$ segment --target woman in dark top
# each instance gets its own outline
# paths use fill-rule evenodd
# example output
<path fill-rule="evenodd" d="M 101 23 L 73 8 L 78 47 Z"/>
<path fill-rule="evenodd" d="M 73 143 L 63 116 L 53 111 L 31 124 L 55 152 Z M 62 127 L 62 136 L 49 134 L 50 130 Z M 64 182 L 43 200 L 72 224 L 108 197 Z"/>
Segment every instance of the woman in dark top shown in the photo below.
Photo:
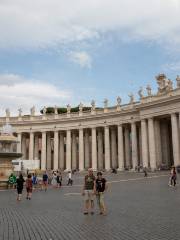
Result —
<path fill-rule="evenodd" d="M 25 181 L 22 174 L 20 174 L 18 179 L 17 177 L 17 193 L 18 195 L 17 200 L 20 201 L 21 199 L 23 188 L 24 183 Z"/>

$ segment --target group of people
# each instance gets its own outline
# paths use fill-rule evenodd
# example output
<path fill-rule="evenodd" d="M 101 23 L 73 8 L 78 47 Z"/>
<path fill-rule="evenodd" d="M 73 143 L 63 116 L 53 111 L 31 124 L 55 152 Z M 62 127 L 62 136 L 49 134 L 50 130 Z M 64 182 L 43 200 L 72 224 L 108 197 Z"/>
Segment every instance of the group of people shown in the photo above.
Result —
<path fill-rule="evenodd" d="M 93 171 L 92 169 L 88 169 L 88 173 L 85 177 L 84 179 L 84 183 L 83 187 L 82 194 L 84 197 L 85 204 L 84 207 L 84 214 L 87 215 L 90 213 L 92 216 L 94 213 L 94 199 L 96 195 L 97 202 L 99 209 L 99 214 L 101 214 L 106 215 L 107 211 L 104 200 L 104 194 L 107 189 L 107 185 L 106 180 L 107 179 L 103 178 L 102 172 L 97 172 L 97 177 L 94 176 Z"/>

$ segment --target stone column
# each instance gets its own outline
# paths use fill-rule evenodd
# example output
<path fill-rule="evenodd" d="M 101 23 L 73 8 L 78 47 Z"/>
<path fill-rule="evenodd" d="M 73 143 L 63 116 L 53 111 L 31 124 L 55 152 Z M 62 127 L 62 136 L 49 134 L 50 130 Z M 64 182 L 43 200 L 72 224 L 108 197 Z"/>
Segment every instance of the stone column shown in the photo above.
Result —
<path fill-rule="evenodd" d="M 51 134 L 49 131 L 47 134 L 47 169 L 50 169 L 48 170 L 52 169 L 52 160 L 51 145 Z"/>
<path fill-rule="evenodd" d="M 56 170 L 60 167 L 58 166 L 59 158 L 59 133 L 56 129 L 56 131 L 54 131 L 54 158 L 53 169 Z"/>
<path fill-rule="evenodd" d="M 27 159 L 26 152 L 26 136 L 23 135 L 22 138 L 22 155 L 23 153 L 22 159 Z"/>
<path fill-rule="evenodd" d="M 105 126 L 104 133 L 105 149 L 105 168 L 107 171 L 110 170 L 110 141 L 109 130 L 109 126 Z"/>
<path fill-rule="evenodd" d="M 77 169 L 77 148 L 76 137 L 76 133 L 74 132 L 72 132 L 72 169 Z"/>
<path fill-rule="evenodd" d="M 39 159 L 39 136 L 37 135 L 35 135 L 34 140 L 34 159 Z"/>
<path fill-rule="evenodd" d="M 160 132 L 161 130 L 161 141 L 162 145 L 161 152 L 162 159 L 161 163 L 165 164 L 165 165 L 169 166 L 170 162 L 171 162 L 170 159 L 170 142 L 169 137 L 170 133 L 169 135 L 168 122 L 166 120 L 162 120 L 161 123 Z"/>
<path fill-rule="evenodd" d="M 125 152 L 126 166 L 127 167 L 131 168 L 131 160 L 130 145 L 130 132 L 128 127 L 125 127 Z"/>
<path fill-rule="evenodd" d="M 64 136 L 63 132 L 60 132 L 60 144 L 59 149 L 60 147 L 59 152 L 60 157 L 59 160 L 59 165 L 60 169 L 63 169 L 64 171 L 65 167 L 64 161 L 65 163 L 64 154 Z"/>
<path fill-rule="evenodd" d="M 155 170 L 157 166 L 156 165 L 156 152 L 155 139 L 154 126 L 154 122 L 153 118 L 149 118 L 148 121 L 148 126 L 149 142 L 149 148 L 150 164 L 151 170 L 155 171 L 153 170 Z"/>
<path fill-rule="evenodd" d="M 147 130 L 147 124 L 145 119 L 142 119 L 141 122 L 141 134 L 142 150 L 142 155 L 143 167 L 146 167 L 147 169 L 148 165 L 148 145 Z"/>
<path fill-rule="evenodd" d="M 92 166 L 93 170 L 97 170 L 97 141 L 96 132 L 96 128 L 94 128 L 96 127 L 92 128 Z"/>
<path fill-rule="evenodd" d="M 143 166 L 142 155 L 142 137 L 141 130 L 141 126 L 139 126 L 138 129 L 138 140 L 139 154 L 139 163 L 138 161 L 139 166 Z"/>
<path fill-rule="evenodd" d="M 118 125 L 118 170 L 122 171 L 123 169 L 124 171 L 124 148 L 123 133 L 123 127 L 122 125 Z"/>
<path fill-rule="evenodd" d="M 23 152 L 21 151 L 22 139 L 22 133 L 18 133 L 17 136 L 18 143 L 17 144 L 17 152 L 19 153 Z"/>
<path fill-rule="evenodd" d="M 138 165 L 138 148 L 137 150 L 138 145 L 137 134 L 136 124 L 137 123 L 133 122 L 131 124 L 131 129 L 132 145 L 132 164 L 134 171 L 135 169 Z"/>
<path fill-rule="evenodd" d="M 46 132 L 42 132 L 42 142 L 41 157 L 41 169 L 44 170 L 46 169 Z"/>
<path fill-rule="evenodd" d="M 155 136 L 156 152 L 156 157 L 157 167 L 161 165 L 162 163 L 162 153 L 161 136 L 160 121 L 161 120 L 155 120 L 154 124 L 155 132 Z"/>
<path fill-rule="evenodd" d="M 89 133 L 87 129 L 85 131 L 84 143 L 85 151 L 85 167 L 87 170 L 90 166 L 90 153 L 89 138 Z"/>
<path fill-rule="evenodd" d="M 99 129 L 98 132 L 98 169 L 102 170 L 104 168 L 103 157 L 103 134 L 101 129 Z"/>
<path fill-rule="evenodd" d="M 118 169 L 117 168 L 117 152 L 116 137 L 116 130 L 117 129 L 113 128 L 111 130 L 111 154 L 112 164 L 112 168 Z"/>
<path fill-rule="evenodd" d="M 179 156 L 180 158 L 179 149 L 179 132 L 177 120 L 177 117 L 175 113 L 172 113 L 171 116 L 172 133 L 172 137 L 173 149 L 174 165 L 176 166 L 180 164 L 180 161 Z"/>
<path fill-rule="evenodd" d="M 34 158 L 34 133 L 32 132 L 30 132 L 30 136 L 29 147 L 29 160 L 33 160 Z"/>
<path fill-rule="evenodd" d="M 71 170 L 71 130 L 67 130 L 66 135 L 66 169 L 67 171 Z"/>
<path fill-rule="evenodd" d="M 79 170 L 82 171 L 84 170 L 84 142 L 83 129 L 79 129 Z"/>

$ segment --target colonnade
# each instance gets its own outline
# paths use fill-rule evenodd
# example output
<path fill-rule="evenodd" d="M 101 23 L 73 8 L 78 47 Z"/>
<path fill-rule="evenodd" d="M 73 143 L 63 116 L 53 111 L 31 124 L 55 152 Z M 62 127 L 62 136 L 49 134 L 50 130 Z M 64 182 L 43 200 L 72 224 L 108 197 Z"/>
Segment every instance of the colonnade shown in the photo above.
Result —
<path fill-rule="evenodd" d="M 91 167 L 95 170 L 100 169 L 110 170 L 112 167 L 120 170 L 129 169 L 134 169 L 139 166 L 155 169 L 167 158 L 166 164 L 170 164 L 174 163 L 177 167 L 180 163 L 179 118 L 178 114 L 172 113 L 165 121 L 160 118 L 154 118 L 142 119 L 139 121 L 132 121 L 128 123 L 123 123 L 101 126 L 90 126 L 85 128 L 61 130 L 56 129 L 54 130 L 34 132 L 36 131 L 24 132 L 18 132 L 17 134 L 19 142 L 18 151 L 22 151 L 24 159 L 41 159 L 41 169 L 62 169 L 66 170 L 77 169 L 81 171 L 90 167 Z M 167 150 L 163 150 L 163 146 L 166 146 Z"/>

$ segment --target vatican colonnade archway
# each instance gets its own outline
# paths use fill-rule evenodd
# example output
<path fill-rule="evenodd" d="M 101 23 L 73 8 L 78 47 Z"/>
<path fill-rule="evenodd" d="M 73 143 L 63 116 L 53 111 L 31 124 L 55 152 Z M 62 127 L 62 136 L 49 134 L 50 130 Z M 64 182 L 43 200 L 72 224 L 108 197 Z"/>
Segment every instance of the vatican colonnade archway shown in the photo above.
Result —
<path fill-rule="evenodd" d="M 83 111 L 83 105 L 79 104 L 79 112 L 75 113 L 70 112 L 71 106 L 67 105 L 67 113 L 58 115 L 56 106 L 53 114 L 46 114 L 46 107 L 44 107 L 42 115 L 36 115 L 34 106 L 31 110 L 30 115 L 23 116 L 20 108 L 18 117 L 11 117 L 9 109 L 6 109 L 6 116 L 0 118 L 0 125 L 1 127 L 7 122 L 11 124 L 19 140 L 18 151 L 23 153 L 23 159 L 40 159 L 40 165 L 42 170 L 49 169 L 59 169 L 66 170 L 77 169 L 82 171 L 90 167 L 96 170 L 109 170 L 113 168 L 121 170 L 128 169 L 134 170 L 139 166 L 146 167 L 154 170 L 158 168 L 162 165 L 169 166 L 173 165 L 177 166 L 180 165 L 180 80 L 178 75 L 176 79 L 177 85 L 174 89 L 171 81 L 163 74 L 159 74 L 156 78 L 158 86 L 157 94 L 152 94 L 150 85 L 146 87 L 147 92 L 145 96 L 141 88 L 138 93 L 140 98 L 139 102 L 135 102 L 133 94 L 129 94 L 130 102 L 122 106 L 120 97 L 117 98 L 117 104 L 109 108 L 107 99 L 104 100 L 104 107 L 101 109 L 96 108 L 95 101 L 92 101 L 90 111 Z"/>

